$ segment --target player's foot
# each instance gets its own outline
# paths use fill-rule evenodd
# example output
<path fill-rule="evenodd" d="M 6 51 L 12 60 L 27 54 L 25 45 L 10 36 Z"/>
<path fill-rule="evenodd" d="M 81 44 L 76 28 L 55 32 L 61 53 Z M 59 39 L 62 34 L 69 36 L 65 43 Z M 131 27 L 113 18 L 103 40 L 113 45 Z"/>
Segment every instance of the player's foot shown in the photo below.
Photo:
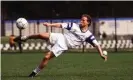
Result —
<path fill-rule="evenodd" d="M 21 39 L 21 41 L 25 41 L 24 42 L 29 38 L 26 36 L 22 36 Z"/>
<path fill-rule="evenodd" d="M 29 77 L 33 77 L 32 78 L 36 76 L 38 74 L 34 72 L 32 72 L 29 76 Z"/>
<path fill-rule="evenodd" d="M 23 36 L 21 37 L 19 36 L 15 38 L 14 41 L 17 42 L 21 41 L 25 42 L 28 38 L 27 36 Z"/>

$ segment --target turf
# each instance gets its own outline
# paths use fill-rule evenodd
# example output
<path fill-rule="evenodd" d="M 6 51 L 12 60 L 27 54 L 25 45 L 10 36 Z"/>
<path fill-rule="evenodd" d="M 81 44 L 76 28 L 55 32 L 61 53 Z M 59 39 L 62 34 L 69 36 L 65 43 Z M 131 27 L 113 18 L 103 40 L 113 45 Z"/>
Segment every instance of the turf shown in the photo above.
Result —
<path fill-rule="evenodd" d="M 103 62 L 103 61 L 99 56 L 99 55 L 94 53 L 90 54 L 82 54 L 84 53 L 79 54 L 71 53 L 73 54 L 65 53 L 57 58 L 55 58 L 49 62 L 49 63 L 45 69 L 38 74 L 38 76 L 32 79 L 27 77 L 31 72 L 40 62 L 44 54 L 37 53 L 33 54 L 24 53 L 20 54 L 12 54 L 6 53 L 8 54 L 2 54 L 1 57 L 2 62 L 1 65 L 2 72 L 1 73 L 1 79 L 4 80 L 133 80 L 133 54 L 131 53 L 114 54 L 112 53 L 109 54 L 109 58 L 107 62 Z"/>

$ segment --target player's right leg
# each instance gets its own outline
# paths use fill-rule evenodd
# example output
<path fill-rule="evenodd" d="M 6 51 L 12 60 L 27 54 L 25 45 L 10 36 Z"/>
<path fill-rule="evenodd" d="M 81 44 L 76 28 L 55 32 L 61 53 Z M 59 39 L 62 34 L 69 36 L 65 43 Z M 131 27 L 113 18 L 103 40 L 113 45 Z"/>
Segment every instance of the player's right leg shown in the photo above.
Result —
<path fill-rule="evenodd" d="M 29 76 L 29 77 L 33 77 L 37 75 L 47 64 L 50 59 L 54 57 L 58 57 L 60 55 L 66 50 L 68 50 L 68 48 L 64 37 L 63 34 L 57 33 L 51 33 L 50 36 L 50 40 L 49 40 L 51 47 L 47 48 L 49 49 L 49 51 L 43 59 L 39 66 L 35 69 L 33 71 Z M 51 45 L 52 44 L 54 45 Z"/>
<path fill-rule="evenodd" d="M 21 37 L 19 36 L 14 39 L 14 41 L 18 42 L 19 41 L 25 41 L 29 39 L 40 39 L 49 40 L 50 33 L 38 33 L 40 34 L 36 34 L 27 36 L 23 36 Z"/>
<path fill-rule="evenodd" d="M 34 69 L 30 75 L 28 76 L 31 77 L 35 77 L 45 66 L 46 68 L 46 64 L 47 65 L 49 60 L 55 57 L 56 56 L 52 53 L 54 52 L 48 51 L 50 52 L 47 52 L 45 56 L 42 60 L 38 67 Z"/>

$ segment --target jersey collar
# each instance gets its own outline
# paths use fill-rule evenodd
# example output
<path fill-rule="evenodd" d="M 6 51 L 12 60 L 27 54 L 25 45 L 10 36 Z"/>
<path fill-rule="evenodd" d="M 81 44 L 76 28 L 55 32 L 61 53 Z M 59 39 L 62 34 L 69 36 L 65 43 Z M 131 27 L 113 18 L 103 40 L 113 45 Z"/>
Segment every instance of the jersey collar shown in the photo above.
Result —
<path fill-rule="evenodd" d="M 82 33 L 86 33 L 89 29 L 89 28 L 84 32 L 83 30 L 82 32 L 81 25 L 79 25 L 80 29 L 80 30 Z"/>

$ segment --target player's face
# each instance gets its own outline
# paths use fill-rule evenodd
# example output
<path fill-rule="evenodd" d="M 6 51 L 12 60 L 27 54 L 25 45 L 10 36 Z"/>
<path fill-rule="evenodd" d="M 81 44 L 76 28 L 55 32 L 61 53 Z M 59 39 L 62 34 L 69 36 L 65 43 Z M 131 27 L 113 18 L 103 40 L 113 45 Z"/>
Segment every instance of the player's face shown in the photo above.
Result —
<path fill-rule="evenodd" d="M 82 17 L 80 23 L 81 26 L 83 27 L 88 26 L 89 22 L 88 24 L 87 17 Z"/>

